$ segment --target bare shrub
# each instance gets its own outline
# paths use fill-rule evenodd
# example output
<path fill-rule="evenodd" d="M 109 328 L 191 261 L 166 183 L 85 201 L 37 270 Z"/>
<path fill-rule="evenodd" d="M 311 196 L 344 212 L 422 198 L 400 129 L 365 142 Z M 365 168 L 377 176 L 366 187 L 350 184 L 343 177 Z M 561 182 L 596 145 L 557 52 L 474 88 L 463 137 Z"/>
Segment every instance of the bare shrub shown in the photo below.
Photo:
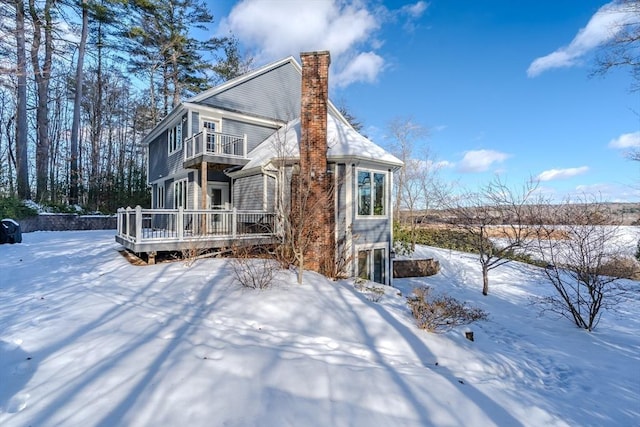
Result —
<path fill-rule="evenodd" d="M 210 250 L 207 246 L 206 242 L 196 239 L 192 239 L 194 240 L 190 240 L 187 247 L 181 250 L 181 259 L 183 260 L 186 267 L 191 267 L 195 261 L 203 257 Z"/>
<path fill-rule="evenodd" d="M 431 287 L 418 287 L 413 290 L 413 296 L 407 297 L 407 301 L 417 325 L 421 329 L 425 329 L 430 332 L 439 333 L 445 332 L 457 326 L 469 324 L 475 321 L 481 320 L 485 320 L 489 317 L 486 312 L 478 308 L 470 307 L 450 296 L 446 295 L 431 295 Z"/>
<path fill-rule="evenodd" d="M 362 293 L 363 293 L 368 300 L 374 302 L 379 302 L 385 294 L 384 288 L 380 286 L 370 285 L 369 281 L 360 278 L 356 278 L 354 287 Z"/>
<path fill-rule="evenodd" d="M 233 257 L 232 264 L 235 279 L 242 287 L 253 289 L 268 289 L 272 285 L 275 274 L 279 268 L 279 264 L 274 260 L 264 254 L 255 254 L 252 247 L 237 247 L 232 250 Z"/>
<path fill-rule="evenodd" d="M 544 310 L 552 312 L 571 320 L 580 328 L 592 331 L 598 324 L 603 310 L 613 310 L 625 299 L 628 289 L 620 277 L 632 277 L 637 270 L 635 263 L 622 262 L 625 250 L 617 242 L 618 225 L 610 225 L 615 223 L 610 209 L 607 205 L 592 197 L 586 196 L 577 200 L 567 200 L 561 208 L 555 210 L 556 214 L 552 225 L 544 224 L 539 225 L 537 230 L 540 258 L 549 265 L 544 271 L 555 291 L 554 295 L 542 298 Z M 559 240 L 553 237 L 553 233 L 560 228 L 567 238 Z"/>

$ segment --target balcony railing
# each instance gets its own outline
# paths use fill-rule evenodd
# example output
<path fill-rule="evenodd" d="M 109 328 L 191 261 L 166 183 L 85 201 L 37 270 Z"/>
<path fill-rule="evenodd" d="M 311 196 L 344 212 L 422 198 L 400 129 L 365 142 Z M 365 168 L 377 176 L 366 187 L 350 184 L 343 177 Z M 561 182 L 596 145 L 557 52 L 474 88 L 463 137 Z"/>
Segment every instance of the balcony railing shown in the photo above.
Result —
<path fill-rule="evenodd" d="M 204 128 L 203 130 L 184 141 L 184 160 L 186 161 L 202 155 L 208 155 L 224 157 L 242 158 L 246 158 L 247 154 L 247 141 L 246 134 L 242 136 L 210 131 Z"/>
<path fill-rule="evenodd" d="M 143 209 L 138 205 L 136 208 L 120 208 L 117 212 L 117 234 L 122 240 L 136 244 L 140 244 L 199 241 L 222 239 L 236 239 L 246 237 L 271 237 L 276 235 L 276 214 L 262 211 L 241 211 L 234 208 L 230 210 L 202 210 L 170 209 Z"/>

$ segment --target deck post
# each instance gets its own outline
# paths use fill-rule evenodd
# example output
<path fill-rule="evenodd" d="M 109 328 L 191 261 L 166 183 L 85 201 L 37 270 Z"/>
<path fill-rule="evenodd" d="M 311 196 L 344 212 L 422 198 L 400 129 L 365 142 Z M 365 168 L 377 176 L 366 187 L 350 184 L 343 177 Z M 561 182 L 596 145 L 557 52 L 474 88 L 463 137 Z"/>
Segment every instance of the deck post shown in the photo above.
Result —
<path fill-rule="evenodd" d="M 135 214 L 136 222 L 135 226 L 136 234 L 135 238 L 136 242 L 139 242 L 142 238 L 142 209 L 140 205 L 137 205 L 135 209 L 136 215 Z"/>
<path fill-rule="evenodd" d="M 124 222 L 125 227 L 124 232 L 125 236 L 130 237 L 130 213 L 131 209 L 128 205 L 127 208 L 125 210 L 125 215 Z"/>
<path fill-rule="evenodd" d="M 183 240 L 184 236 L 184 211 L 183 207 L 178 207 L 178 209 L 176 221 L 176 231 L 178 240 Z"/>
<path fill-rule="evenodd" d="M 247 136 L 245 133 L 243 136 L 243 158 L 246 158 L 247 156 Z"/>
<path fill-rule="evenodd" d="M 237 235 L 237 208 L 234 206 L 232 210 L 232 238 L 235 239 Z"/>

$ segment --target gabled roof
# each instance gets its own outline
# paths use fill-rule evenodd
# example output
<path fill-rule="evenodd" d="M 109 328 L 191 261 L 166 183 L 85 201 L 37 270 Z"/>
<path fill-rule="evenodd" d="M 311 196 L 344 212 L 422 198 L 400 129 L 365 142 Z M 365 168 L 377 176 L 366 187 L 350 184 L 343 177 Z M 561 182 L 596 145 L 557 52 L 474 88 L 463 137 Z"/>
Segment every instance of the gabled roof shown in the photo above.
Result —
<path fill-rule="evenodd" d="M 204 91 L 186 100 L 185 102 L 197 103 L 223 92 L 231 88 L 239 85 L 258 76 L 266 73 L 280 67 L 287 63 L 291 63 L 301 74 L 302 70 L 301 67 L 294 58 L 292 55 L 288 57 L 263 66 L 227 81 L 219 85 Z"/>
<path fill-rule="evenodd" d="M 339 119 L 328 113 L 327 128 L 327 141 L 328 147 L 327 160 L 333 162 L 344 160 L 364 161 L 382 164 L 386 167 L 397 168 L 402 166 L 403 162 L 393 155 L 357 132 L 353 127 L 344 123 Z M 299 159 L 299 144 L 301 131 L 299 118 L 291 121 L 269 137 L 247 155 L 251 160 L 241 170 L 246 171 L 266 166 L 270 162 L 277 159 Z"/>
<path fill-rule="evenodd" d="M 173 120 L 186 109 L 185 104 L 195 103 L 199 104 L 199 108 L 212 108 L 203 104 L 202 101 L 240 85 L 257 77 L 280 67 L 288 63 L 302 76 L 302 67 L 293 56 L 276 61 L 258 68 L 200 93 L 182 102 L 177 106 L 150 131 L 142 140 L 143 143 L 148 143 L 156 137 L 164 129 L 167 124 Z M 328 109 L 331 113 L 346 125 L 351 126 L 340 112 L 338 108 L 329 100 Z M 248 110 L 246 113 L 251 114 Z"/>

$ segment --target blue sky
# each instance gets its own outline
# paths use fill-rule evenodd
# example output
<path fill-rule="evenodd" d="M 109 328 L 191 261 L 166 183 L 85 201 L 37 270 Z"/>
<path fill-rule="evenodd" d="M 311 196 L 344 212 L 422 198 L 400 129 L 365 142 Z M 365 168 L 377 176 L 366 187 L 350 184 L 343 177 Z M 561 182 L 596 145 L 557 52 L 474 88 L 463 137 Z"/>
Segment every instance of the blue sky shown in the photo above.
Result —
<path fill-rule="evenodd" d="M 540 179 L 540 190 L 558 200 L 568 195 L 585 192 L 599 194 L 605 201 L 640 201 L 640 163 L 626 160 L 623 153 L 630 147 L 640 147 L 640 92 L 630 92 L 631 79 L 627 69 L 616 70 L 603 77 L 589 77 L 594 68 L 593 56 L 611 34 L 612 22 L 626 20 L 626 15 L 611 13 L 611 2 L 591 0 L 482 0 L 432 0 L 427 2 L 306 0 L 244 0 L 239 2 L 211 0 L 218 35 L 232 32 L 239 40 L 242 48 L 253 56 L 256 66 L 307 50 L 331 50 L 332 59 L 330 99 L 343 104 L 366 125 L 364 133 L 381 145 L 388 145 L 388 125 L 395 118 L 409 119 L 429 130 L 429 136 L 414 142 L 417 158 L 427 149 L 442 166 L 441 179 L 472 190 L 489 182 L 497 174 L 510 185 L 519 186 L 532 176 Z"/>

